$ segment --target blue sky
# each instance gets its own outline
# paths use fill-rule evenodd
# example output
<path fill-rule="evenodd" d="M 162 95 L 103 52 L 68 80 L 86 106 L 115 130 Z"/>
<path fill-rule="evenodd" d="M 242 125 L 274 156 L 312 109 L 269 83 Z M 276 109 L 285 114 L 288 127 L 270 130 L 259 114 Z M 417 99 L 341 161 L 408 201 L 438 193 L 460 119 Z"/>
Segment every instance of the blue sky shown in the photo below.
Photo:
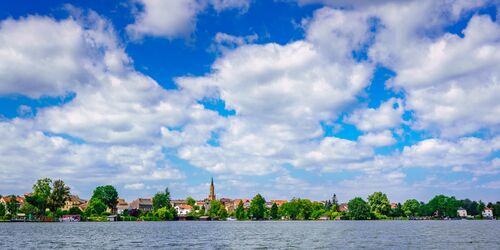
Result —
<path fill-rule="evenodd" d="M 225 0 L 182 0 L 170 1 L 139 0 L 135 1 L 2 1 L 0 11 L 0 177 L 0 195 L 28 192 L 36 179 L 47 177 L 66 180 L 74 193 L 88 199 L 94 186 L 112 184 L 126 200 L 151 196 L 168 185 L 174 197 L 204 198 L 208 193 L 209 180 L 213 175 L 219 197 L 248 198 L 259 192 L 269 199 L 288 199 L 299 196 L 321 201 L 335 193 L 343 201 L 377 191 L 385 192 L 394 202 L 414 198 L 426 201 L 437 193 L 490 201 L 499 200 L 500 178 L 500 29 L 498 5 L 495 1 L 353 1 L 317 0 L 277 1 Z"/>

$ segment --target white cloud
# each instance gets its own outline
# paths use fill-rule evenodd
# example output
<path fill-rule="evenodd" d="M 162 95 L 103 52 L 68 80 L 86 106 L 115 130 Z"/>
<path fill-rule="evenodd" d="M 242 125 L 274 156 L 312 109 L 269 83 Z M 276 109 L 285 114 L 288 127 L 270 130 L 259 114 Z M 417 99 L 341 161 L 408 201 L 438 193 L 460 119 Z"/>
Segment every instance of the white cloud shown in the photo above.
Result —
<path fill-rule="evenodd" d="M 136 0 L 140 4 L 143 10 L 134 12 L 135 22 L 127 26 L 127 31 L 132 38 L 137 39 L 147 36 L 165 37 L 170 39 L 189 35 L 196 28 L 197 15 L 208 6 L 211 6 L 218 12 L 228 9 L 241 9 L 245 11 L 250 5 L 250 0 L 211 0 L 207 1 L 199 0 Z"/>
<path fill-rule="evenodd" d="M 381 132 L 374 132 L 368 133 L 359 137 L 358 140 L 361 144 L 370 146 L 374 146 L 378 147 L 385 146 L 393 145 L 396 141 L 392 134 L 390 130 L 385 130 Z"/>
<path fill-rule="evenodd" d="M 145 187 L 144 183 L 134 183 L 132 184 L 127 184 L 123 187 L 126 189 L 133 190 L 140 190 L 145 188 Z"/>
<path fill-rule="evenodd" d="M 379 108 L 375 109 L 371 108 L 355 110 L 354 112 L 345 119 L 345 122 L 353 124 L 359 129 L 363 131 L 378 131 L 386 129 L 394 128 L 400 125 L 403 121 L 402 117 L 404 110 L 402 100 L 394 98 L 390 98 L 387 102 L 382 103 Z"/>

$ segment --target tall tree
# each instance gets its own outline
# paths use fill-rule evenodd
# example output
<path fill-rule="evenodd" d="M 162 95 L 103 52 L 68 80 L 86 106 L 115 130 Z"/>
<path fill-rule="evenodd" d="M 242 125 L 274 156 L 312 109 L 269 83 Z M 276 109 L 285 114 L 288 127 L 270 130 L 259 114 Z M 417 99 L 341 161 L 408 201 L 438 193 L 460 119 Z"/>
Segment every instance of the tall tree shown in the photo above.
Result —
<path fill-rule="evenodd" d="M 39 214 L 43 215 L 45 212 L 48 206 L 48 200 L 51 193 L 51 188 L 52 180 L 49 178 L 43 178 L 45 179 L 40 179 L 36 181 L 36 182 L 33 186 L 33 191 L 32 195 L 26 197 L 26 202 L 30 203 L 32 205 L 37 208 Z"/>
<path fill-rule="evenodd" d="M 252 219 L 260 220 L 264 218 L 265 212 L 265 206 L 266 202 L 264 198 L 259 194 L 258 194 L 252 199 L 249 210 Z"/>
<path fill-rule="evenodd" d="M 164 207 L 168 209 L 172 208 L 171 207 L 170 193 L 168 187 L 167 189 L 166 187 L 165 192 L 157 192 L 153 198 L 153 208 L 155 211 L 159 209 Z"/>
<path fill-rule="evenodd" d="M 52 212 L 54 212 L 58 209 L 64 206 L 66 201 L 69 199 L 70 192 L 70 188 L 67 186 L 65 184 L 62 180 L 57 180 L 53 182 L 53 184 L 52 191 L 48 198 L 48 206 Z"/>
<path fill-rule="evenodd" d="M 271 219 L 275 220 L 279 218 L 278 213 L 278 207 L 276 203 L 273 203 L 271 208 L 270 211 L 270 215 Z"/>
<path fill-rule="evenodd" d="M 208 212 L 208 216 L 210 216 L 212 218 L 218 218 L 220 215 L 220 211 L 223 207 L 222 203 L 220 201 L 216 200 L 212 200 L 210 203 L 210 206 Z"/>
<path fill-rule="evenodd" d="M 427 211 L 427 215 L 433 215 L 439 217 L 452 217 L 452 218 L 457 216 L 457 210 L 460 205 L 460 202 L 453 197 L 450 197 L 442 195 L 438 195 L 431 199 L 425 206 Z"/>
<path fill-rule="evenodd" d="M 348 202 L 349 217 L 355 220 L 365 220 L 369 218 L 370 218 L 370 207 L 368 203 L 361 198 L 360 197 L 356 197 Z"/>
<path fill-rule="evenodd" d="M 115 188 L 111 185 L 108 185 L 104 186 L 98 186 L 94 191 L 91 199 L 98 199 L 103 202 L 106 206 L 106 207 L 110 208 L 113 213 L 114 211 L 117 203 L 118 197 L 118 193 Z"/>
<path fill-rule="evenodd" d="M 390 210 L 391 209 L 389 200 L 387 197 L 387 195 L 381 192 L 374 192 L 372 195 L 368 196 L 368 200 L 370 207 L 370 209 L 372 212 L 384 215 L 388 215 Z"/>
<path fill-rule="evenodd" d="M 331 208 L 333 211 L 337 211 L 339 206 L 337 197 L 335 193 L 334 193 L 332 197 L 332 206 Z"/>
<path fill-rule="evenodd" d="M 420 203 L 415 199 L 410 199 L 406 201 L 405 202 L 402 207 L 403 211 L 406 216 L 412 216 L 410 217 L 417 216 L 420 209 Z"/>
<path fill-rule="evenodd" d="M 238 220 L 244 220 L 245 218 L 245 214 L 243 201 L 242 203 L 241 199 L 235 211 L 235 215 L 237 219 Z"/>

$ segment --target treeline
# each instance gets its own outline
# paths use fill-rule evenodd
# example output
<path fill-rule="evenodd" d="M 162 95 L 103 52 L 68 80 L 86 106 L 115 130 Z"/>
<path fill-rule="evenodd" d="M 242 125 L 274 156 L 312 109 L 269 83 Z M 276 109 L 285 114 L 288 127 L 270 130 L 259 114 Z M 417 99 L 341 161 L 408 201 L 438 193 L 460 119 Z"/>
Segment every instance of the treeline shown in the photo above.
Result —
<path fill-rule="evenodd" d="M 386 194 L 377 191 L 368 196 L 366 201 L 360 197 L 353 198 L 346 204 L 339 204 L 335 193 L 330 200 L 317 202 L 306 199 L 295 198 L 279 206 L 275 203 L 267 203 L 264 197 L 259 194 L 255 195 L 248 205 L 241 201 L 235 208 L 228 211 L 225 204 L 217 200 L 210 201 L 208 205 L 197 206 L 196 201 L 189 196 L 185 202 L 194 209 L 186 216 L 192 219 L 198 219 L 203 216 L 216 220 L 224 220 L 230 217 L 240 220 L 305 220 L 330 219 L 356 220 L 399 219 L 424 218 L 437 219 L 458 217 L 457 209 L 462 208 L 466 210 L 468 215 L 478 219 L 482 218 L 482 211 L 486 208 L 492 209 L 495 217 L 500 217 L 500 202 L 486 204 L 481 201 L 474 201 L 467 199 L 459 200 L 452 196 L 437 195 L 426 203 L 411 198 L 403 203 L 391 204 Z M 70 198 L 70 188 L 61 180 L 52 181 L 48 178 L 38 180 L 34 185 L 32 193 L 26 195 L 24 203 L 21 207 L 15 196 L 10 196 L 6 205 L 0 203 L 0 220 L 9 219 L 18 213 L 24 213 L 28 217 L 36 220 L 47 221 L 54 220 L 66 214 L 80 214 L 83 220 L 96 221 L 107 220 L 106 216 L 117 213 L 118 193 L 114 187 L 110 185 L 96 187 L 83 212 L 79 207 L 71 207 L 67 212 L 61 209 Z M 170 192 L 167 187 L 165 191 L 156 193 L 152 200 L 152 211 L 146 211 L 135 209 L 130 210 L 126 209 L 118 216 L 118 220 L 144 220 L 148 221 L 173 220 L 177 218 L 177 211 L 171 204 Z"/>

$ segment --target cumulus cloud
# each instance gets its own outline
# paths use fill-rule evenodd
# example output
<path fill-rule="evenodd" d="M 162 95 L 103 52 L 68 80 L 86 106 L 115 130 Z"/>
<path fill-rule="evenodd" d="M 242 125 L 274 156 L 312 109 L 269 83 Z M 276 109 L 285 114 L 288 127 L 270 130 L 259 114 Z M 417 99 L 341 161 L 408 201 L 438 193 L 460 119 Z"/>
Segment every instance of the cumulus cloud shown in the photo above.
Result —
<path fill-rule="evenodd" d="M 142 9 L 134 13 L 135 22 L 127 26 L 127 31 L 132 38 L 137 39 L 147 36 L 161 37 L 165 37 L 170 39 L 189 35 L 196 28 L 196 19 L 198 14 L 209 6 L 211 6 L 218 12 L 228 9 L 240 9 L 245 10 L 249 8 L 250 4 L 250 0 L 211 0 L 207 1 L 201 0 L 170 0 L 166 1 L 160 0 L 136 0 Z"/>
<path fill-rule="evenodd" d="M 392 134 L 389 130 L 385 130 L 381 132 L 374 132 L 368 133 L 359 137 L 358 140 L 361 144 L 366 145 L 379 147 L 384 146 L 388 146 L 393 144 L 397 142 L 396 141 Z"/>
<path fill-rule="evenodd" d="M 391 98 L 391 99 L 381 104 L 379 108 L 375 109 L 371 108 L 354 110 L 354 112 L 345 119 L 345 122 L 356 125 L 359 130 L 366 131 L 374 131 L 387 129 L 394 128 L 400 125 L 403 121 L 402 116 L 404 112 L 403 104 L 401 99 Z"/>

